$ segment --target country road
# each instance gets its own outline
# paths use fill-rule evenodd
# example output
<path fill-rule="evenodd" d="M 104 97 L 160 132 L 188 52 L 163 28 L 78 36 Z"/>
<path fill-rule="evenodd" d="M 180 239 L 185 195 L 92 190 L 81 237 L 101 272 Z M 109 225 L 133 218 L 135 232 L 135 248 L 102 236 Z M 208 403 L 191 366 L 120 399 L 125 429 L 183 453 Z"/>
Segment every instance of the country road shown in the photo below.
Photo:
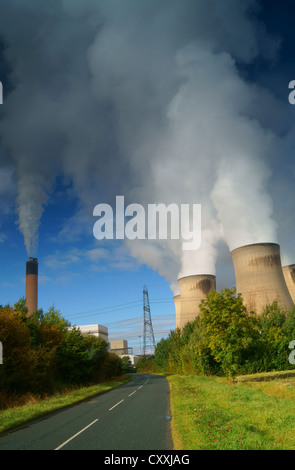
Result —
<path fill-rule="evenodd" d="M 17 429 L 0 434 L 0 450 L 171 450 L 173 447 L 170 430 L 170 412 L 169 385 L 167 379 L 161 376 L 149 374 L 136 374 L 134 380 L 117 389 L 89 399 L 79 404 L 64 409 L 33 421 Z"/>

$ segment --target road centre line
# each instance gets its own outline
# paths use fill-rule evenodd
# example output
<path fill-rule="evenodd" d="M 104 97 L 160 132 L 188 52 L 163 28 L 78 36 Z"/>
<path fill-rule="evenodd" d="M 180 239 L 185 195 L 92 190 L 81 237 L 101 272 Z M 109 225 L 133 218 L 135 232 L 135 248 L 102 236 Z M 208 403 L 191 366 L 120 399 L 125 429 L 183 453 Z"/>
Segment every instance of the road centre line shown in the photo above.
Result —
<path fill-rule="evenodd" d="M 94 423 L 98 421 L 98 419 L 95 419 L 95 420 L 81 430 L 70 438 L 55 449 L 55 450 L 59 450 L 72 440 L 87 429 L 88 428 L 94 424 Z"/>
<path fill-rule="evenodd" d="M 97 419 L 96 419 L 87 426 L 74 435 L 59 446 L 54 450 L 59 450 L 76 437 L 87 429 L 99 420 Z M 112 410 L 125 400 L 123 399 L 117 403 L 112 407 L 108 410 L 110 411 Z M 128 395 L 129 397 L 136 393 L 136 390 L 132 392 L 132 393 Z M 138 390 L 142 388 L 144 386 L 142 385 L 138 387 Z M 146 383 L 147 383 L 149 379 L 145 382 Z"/>
<path fill-rule="evenodd" d="M 110 411 L 116 407 L 117 406 L 125 400 L 123 399 L 120 401 L 112 407 L 108 410 Z"/>

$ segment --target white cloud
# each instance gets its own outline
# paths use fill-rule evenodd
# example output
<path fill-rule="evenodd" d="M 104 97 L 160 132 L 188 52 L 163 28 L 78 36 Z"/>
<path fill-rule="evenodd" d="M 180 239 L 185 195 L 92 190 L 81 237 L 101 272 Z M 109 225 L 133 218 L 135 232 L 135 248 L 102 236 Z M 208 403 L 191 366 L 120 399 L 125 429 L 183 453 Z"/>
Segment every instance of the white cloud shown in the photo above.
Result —
<path fill-rule="evenodd" d="M 79 249 L 74 248 L 67 251 L 68 250 L 58 250 L 53 254 L 49 255 L 44 259 L 44 263 L 47 267 L 55 269 L 57 266 L 61 267 L 65 267 L 69 265 L 80 263 L 82 258 L 83 254 Z"/>

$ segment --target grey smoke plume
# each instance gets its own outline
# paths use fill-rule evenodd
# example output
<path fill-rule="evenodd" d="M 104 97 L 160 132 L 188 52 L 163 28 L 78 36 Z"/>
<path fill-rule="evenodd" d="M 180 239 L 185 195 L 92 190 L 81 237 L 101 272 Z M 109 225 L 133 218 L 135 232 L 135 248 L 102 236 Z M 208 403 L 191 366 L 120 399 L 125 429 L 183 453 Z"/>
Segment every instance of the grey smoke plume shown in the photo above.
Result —
<path fill-rule="evenodd" d="M 272 99 L 243 80 L 238 70 L 237 63 L 249 64 L 259 57 L 272 61 L 279 45 L 253 17 L 259 5 L 255 0 L 198 0 L 194 1 L 124 0 L 53 0 L 50 5 L 31 0 L 24 3 L 3 5 L 0 26 L 8 46 L 6 56 L 11 65 L 15 88 L 6 101 L 6 113 L 1 131 L 2 140 L 11 153 L 15 168 L 19 224 L 29 253 L 36 249 L 40 220 L 56 175 L 72 180 L 74 193 L 80 200 L 79 210 L 88 212 L 90 225 L 93 206 L 98 203 L 111 201 L 115 194 L 124 194 L 128 202 L 149 203 L 202 203 L 202 248 L 194 253 L 182 253 L 180 242 L 148 242 L 136 241 L 129 245 L 131 254 L 157 271 L 173 284 L 178 276 L 201 273 L 215 273 L 217 254 L 216 243 L 224 239 L 230 249 L 241 244 L 276 239 L 276 226 L 272 218 L 272 202 L 267 191 L 268 166 L 266 156 L 275 137 L 274 130 L 265 130 L 267 118 L 256 105 L 260 97 L 271 104 Z"/>

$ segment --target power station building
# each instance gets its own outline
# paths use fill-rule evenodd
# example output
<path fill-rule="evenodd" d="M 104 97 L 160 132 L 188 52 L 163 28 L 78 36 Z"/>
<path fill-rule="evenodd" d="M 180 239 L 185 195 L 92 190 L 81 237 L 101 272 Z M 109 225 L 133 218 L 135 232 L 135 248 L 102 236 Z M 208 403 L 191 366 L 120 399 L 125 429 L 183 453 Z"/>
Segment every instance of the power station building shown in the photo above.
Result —
<path fill-rule="evenodd" d="M 76 328 L 79 328 L 82 334 L 89 334 L 93 335 L 97 337 L 100 337 L 107 342 L 108 342 L 108 327 L 97 324 L 90 324 L 88 325 L 81 325 Z"/>
<path fill-rule="evenodd" d="M 127 355 L 128 355 L 128 342 L 125 340 L 111 340 L 113 341 L 109 341 L 110 349 L 110 351 L 115 353 L 120 356 Z"/>
<path fill-rule="evenodd" d="M 281 264 L 280 247 L 277 243 L 257 243 L 240 247 L 231 251 L 231 255 L 233 263 L 236 281 L 236 291 L 242 295 L 244 304 L 249 312 L 253 311 L 260 314 L 267 305 L 271 305 L 276 300 L 279 306 L 286 310 L 290 309 L 295 303 L 295 264 L 289 265 L 283 268 Z M 216 290 L 216 277 L 213 275 L 194 275 L 178 279 L 179 290 L 180 294 L 174 296 L 174 300 L 176 320 L 176 328 L 182 329 L 187 322 L 192 321 L 199 315 L 199 307 L 201 300 L 205 298 L 209 292 Z"/>
<path fill-rule="evenodd" d="M 293 265 L 288 265 L 283 267 L 283 272 L 286 283 L 293 302 L 295 303 L 295 264 L 291 264 Z"/>
<path fill-rule="evenodd" d="M 284 309 L 289 309 L 294 305 L 286 283 L 281 264 L 280 249 L 279 245 L 274 243 L 259 243 L 244 246 L 236 249 L 231 252 L 235 272 L 237 293 L 241 293 L 244 302 L 249 312 L 253 311 L 260 314 L 265 306 L 273 303 L 276 299 L 280 307 Z"/>
<path fill-rule="evenodd" d="M 176 316 L 176 328 L 182 329 L 186 323 L 194 320 L 199 314 L 199 307 L 201 300 L 205 299 L 208 293 L 212 291 L 216 291 L 216 278 L 214 275 L 204 274 L 199 275 L 195 275 L 183 277 L 178 280 L 180 295 L 174 297 Z"/>

